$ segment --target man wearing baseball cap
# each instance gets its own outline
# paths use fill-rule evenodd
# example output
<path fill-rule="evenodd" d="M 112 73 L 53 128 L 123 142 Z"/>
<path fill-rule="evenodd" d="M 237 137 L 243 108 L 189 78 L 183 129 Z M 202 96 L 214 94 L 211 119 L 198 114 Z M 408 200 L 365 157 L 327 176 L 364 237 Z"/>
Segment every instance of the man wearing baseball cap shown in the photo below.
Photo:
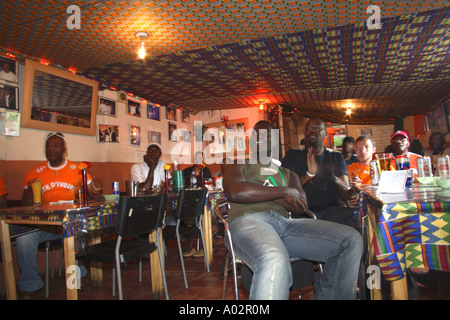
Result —
<path fill-rule="evenodd" d="M 398 130 L 391 135 L 391 144 L 393 151 L 395 157 L 402 156 L 406 156 L 409 158 L 410 166 L 415 178 L 418 177 L 417 163 L 417 159 L 421 157 L 420 155 L 415 153 L 409 152 L 410 143 L 410 139 L 408 133 L 404 131 Z M 396 169 L 396 163 L 394 159 L 392 165 Z"/>

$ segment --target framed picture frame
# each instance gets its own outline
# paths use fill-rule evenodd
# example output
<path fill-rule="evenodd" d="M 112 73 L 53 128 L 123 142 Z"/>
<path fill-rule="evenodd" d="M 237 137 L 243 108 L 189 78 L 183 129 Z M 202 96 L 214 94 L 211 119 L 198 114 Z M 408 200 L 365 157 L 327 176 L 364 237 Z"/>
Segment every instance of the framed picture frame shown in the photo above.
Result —
<path fill-rule="evenodd" d="M 206 129 L 203 134 L 203 142 L 211 155 L 215 159 L 221 159 L 225 154 L 231 158 L 244 158 L 249 156 L 250 152 L 248 135 L 246 135 L 246 131 L 249 127 L 248 122 L 248 118 L 242 118 L 240 119 L 235 119 L 227 121 L 227 128 L 223 122 L 210 123 L 204 125 L 205 129 Z"/>
<path fill-rule="evenodd" d="M 187 123 L 191 122 L 190 121 L 190 113 L 188 111 L 182 110 L 181 115 L 182 113 L 182 122 Z"/>
<path fill-rule="evenodd" d="M 137 117 L 141 117 L 141 106 L 140 102 L 128 99 L 127 102 L 127 114 L 133 116 Z"/>
<path fill-rule="evenodd" d="M 177 141 L 177 125 L 176 123 L 168 122 L 168 135 L 169 141 Z"/>
<path fill-rule="evenodd" d="M 19 136 L 20 130 L 20 126 L 21 114 L 17 112 L 4 111 L 0 111 L 0 135 L 11 136 Z"/>
<path fill-rule="evenodd" d="M 147 103 L 147 118 L 150 119 L 160 121 L 160 106 L 152 103 Z"/>
<path fill-rule="evenodd" d="M 426 116 L 428 126 L 429 130 L 434 131 L 438 131 L 444 134 L 448 133 L 449 130 L 448 125 L 448 120 L 446 115 L 445 104 L 443 103 L 436 108 L 430 111 Z"/>
<path fill-rule="evenodd" d="M 156 143 L 160 145 L 161 145 L 162 140 L 161 136 L 161 132 L 153 131 L 149 131 L 149 136 L 148 138 L 149 144 Z"/>
<path fill-rule="evenodd" d="M 18 62 L 13 60 L 2 57 L 0 57 L 0 80 L 4 81 L 6 83 L 13 83 L 18 84 L 19 80 L 18 66 Z"/>
<path fill-rule="evenodd" d="M 0 108 L 5 108 L 10 110 L 14 110 L 18 111 L 19 110 L 18 101 L 18 87 L 11 86 L 4 84 L 0 83 Z"/>
<path fill-rule="evenodd" d="M 117 117 L 117 114 L 116 109 L 117 111 L 116 101 L 111 100 L 101 97 L 99 97 L 99 102 L 98 113 L 104 115 L 115 117 Z"/>
<path fill-rule="evenodd" d="M 182 138 L 183 142 L 187 142 L 190 143 L 191 141 L 191 132 L 188 130 L 184 129 L 182 132 Z"/>
<path fill-rule="evenodd" d="M 166 119 L 169 120 L 173 121 L 177 121 L 177 109 L 175 108 L 170 107 L 166 107 Z"/>
<path fill-rule="evenodd" d="M 129 139 L 130 145 L 135 146 L 140 146 L 141 136 L 141 127 L 134 124 L 130 124 L 129 129 Z"/>
<path fill-rule="evenodd" d="M 120 142 L 119 127 L 118 125 L 100 124 L 98 124 L 97 135 L 97 141 L 100 142 L 116 142 L 116 143 Z"/>

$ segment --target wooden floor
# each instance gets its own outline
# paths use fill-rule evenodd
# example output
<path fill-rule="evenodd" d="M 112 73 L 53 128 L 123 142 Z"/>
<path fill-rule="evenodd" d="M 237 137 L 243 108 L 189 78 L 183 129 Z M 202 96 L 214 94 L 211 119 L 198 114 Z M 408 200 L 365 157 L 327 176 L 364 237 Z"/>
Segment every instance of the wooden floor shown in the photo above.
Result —
<path fill-rule="evenodd" d="M 167 255 L 166 274 L 170 300 L 217 300 L 221 299 L 223 283 L 223 277 L 219 272 L 222 266 L 225 250 L 222 238 L 214 238 L 214 264 L 211 272 L 207 273 L 204 267 L 203 258 L 185 258 L 185 262 L 189 288 L 184 288 L 182 272 L 175 241 L 167 241 Z M 143 269 L 143 282 L 138 282 L 138 263 L 128 263 L 122 273 L 124 297 L 125 300 L 155 300 L 152 294 L 149 265 L 147 260 Z M 450 274 L 439 272 L 431 272 L 431 274 L 420 279 L 419 288 L 419 300 L 450 300 Z M 112 298 L 111 266 L 104 264 L 104 282 L 102 286 L 95 288 L 78 290 L 79 300 L 118 300 L 118 296 Z M 50 300 L 65 300 L 65 282 L 63 277 L 59 277 L 56 272 L 55 278 L 50 279 Z M 299 293 L 302 300 L 312 300 L 315 294 L 311 285 L 300 292 L 291 292 L 290 297 L 293 300 L 299 299 Z M 230 274 L 226 296 L 226 300 L 233 300 L 234 296 Z M 241 287 L 239 291 L 241 300 L 248 299 L 248 291 Z M 43 289 L 33 299 L 45 300 Z"/>

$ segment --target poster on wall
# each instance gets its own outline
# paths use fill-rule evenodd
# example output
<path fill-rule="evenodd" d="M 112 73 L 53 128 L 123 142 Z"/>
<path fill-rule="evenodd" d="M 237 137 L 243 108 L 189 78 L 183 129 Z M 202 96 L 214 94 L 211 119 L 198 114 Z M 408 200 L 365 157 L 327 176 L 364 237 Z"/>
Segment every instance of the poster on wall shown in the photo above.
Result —
<path fill-rule="evenodd" d="M 19 110 L 18 103 L 18 87 L 15 87 L 3 84 L 0 83 L 0 108 L 5 108 L 11 110 Z"/>
<path fill-rule="evenodd" d="M 176 113 L 176 109 L 175 108 L 167 107 L 166 108 L 166 118 L 167 120 L 171 120 L 176 121 L 177 119 Z"/>
<path fill-rule="evenodd" d="M 187 123 L 191 122 L 190 121 L 190 116 L 189 112 L 183 110 L 182 113 L 182 122 Z"/>
<path fill-rule="evenodd" d="M 104 115 L 115 117 L 117 117 L 116 108 L 116 102 L 112 100 L 106 99 L 101 97 L 100 96 L 99 101 L 98 113 Z"/>
<path fill-rule="evenodd" d="M 16 61 L 12 60 L 2 57 L 0 57 L 0 80 L 2 80 L 6 82 L 14 83 L 18 84 L 18 64 Z"/>
<path fill-rule="evenodd" d="M 132 124 L 130 124 L 130 145 L 135 146 L 140 146 L 141 134 L 141 129 L 139 126 Z"/>
<path fill-rule="evenodd" d="M 151 131 L 149 131 L 149 144 L 156 143 L 161 146 L 161 132 Z"/>
<path fill-rule="evenodd" d="M 141 115 L 141 106 L 140 102 L 138 102 L 128 99 L 127 102 L 127 114 L 138 117 L 142 116 Z"/>
<path fill-rule="evenodd" d="M 119 133 L 119 126 L 113 125 L 99 124 L 98 127 L 98 142 L 120 142 Z"/>
<path fill-rule="evenodd" d="M 427 119 L 428 129 L 432 131 L 436 131 L 440 132 L 444 134 L 448 132 L 449 132 L 448 126 L 447 123 L 447 118 L 444 104 L 441 104 L 440 106 L 434 109 L 430 112 L 428 113 L 426 117 Z"/>
<path fill-rule="evenodd" d="M 177 137 L 176 133 L 177 125 L 174 123 L 169 122 L 168 125 L 168 136 L 170 141 L 177 141 Z"/>
<path fill-rule="evenodd" d="M 160 108 L 159 106 L 152 103 L 148 103 L 147 106 L 147 118 L 149 119 L 156 120 L 160 121 Z"/>
<path fill-rule="evenodd" d="M 19 136 L 20 126 L 20 118 L 21 114 L 16 112 L 12 112 L 4 111 L 0 113 L 0 135 L 13 136 Z"/>

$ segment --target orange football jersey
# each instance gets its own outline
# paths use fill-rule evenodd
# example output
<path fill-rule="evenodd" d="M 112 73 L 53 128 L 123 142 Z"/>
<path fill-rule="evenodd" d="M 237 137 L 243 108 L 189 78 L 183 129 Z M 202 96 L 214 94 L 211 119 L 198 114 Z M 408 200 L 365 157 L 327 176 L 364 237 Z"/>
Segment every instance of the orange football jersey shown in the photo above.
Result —
<path fill-rule="evenodd" d="M 24 182 L 24 188 L 28 188 L 28 182 L 31 180 L 36 178 L 42 181 L 42 204 L 48 204 L 51 202 L 56 202 L 60 200 L 75 200 L 75 191 L 82 186 L 82 174 L 80 169 L 78 169 L 78 163 L 66 160 L 65 164 L 57 168 L 53 168 L 46 162 L 34 168 L 27 173 Z M 88 172 L 87 179 L 89 184 L 92 178 Z"/>

